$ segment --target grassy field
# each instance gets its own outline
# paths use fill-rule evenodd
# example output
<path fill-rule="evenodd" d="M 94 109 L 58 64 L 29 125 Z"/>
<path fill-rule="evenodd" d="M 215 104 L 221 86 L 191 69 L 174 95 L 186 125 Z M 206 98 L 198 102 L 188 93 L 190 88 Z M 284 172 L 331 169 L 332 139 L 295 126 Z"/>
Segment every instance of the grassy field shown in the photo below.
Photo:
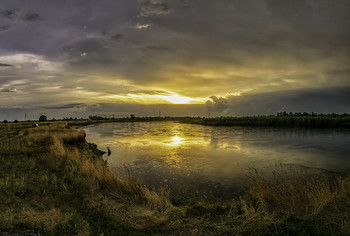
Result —
<path fill-rule="evenodd" d="M 306 179 L 302 177 L 289 178 L 276 174 L 274 180 L 268 181 L 255 169 L 250 176 L 255 185 L 247 193 L 229 202 L 221 203 L 192 202 L 191 204 L 173 204 L 173 197 L 163 190 L 151 190 L 136 181 L 131 177 L 121 179 L 112 172 L 102 157 L 102 152 L 97 149 L 96 145 L 86 142 L 84 132 L 68 126 L 66 122 L 39 123 L 39 127 L 31 127 L 31 123 L 0 124 L 0 235 L 145 235 L 153 234 L 162 235 L 303 235 L 350 235 L 350 181 L 349 177 Z"/>

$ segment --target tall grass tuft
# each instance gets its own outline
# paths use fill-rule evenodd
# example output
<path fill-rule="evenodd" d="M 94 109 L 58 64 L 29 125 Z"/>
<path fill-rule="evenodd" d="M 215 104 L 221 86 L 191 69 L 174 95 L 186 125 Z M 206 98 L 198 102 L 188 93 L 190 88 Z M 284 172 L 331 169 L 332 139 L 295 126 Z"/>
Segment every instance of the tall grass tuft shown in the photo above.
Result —
<path fill-rule="evenodd" d="M 307 215 L 317 215 L 324 211 L 326 211 L 329 206 L 336 207 L 349 207 L 350 197 L 350 178 L 342 178 L 332 179 L 325 177 L 316 177 L 294 176 L 287 179 L 276 172 L 273 173 L 273 178 L 268 180 L 258 174 L 250 178 L 255 182 L 255 186 L 250 190 L 249 194 L 257 200 L 259 210 L 268 213 L 288 214 L 289 213 Z"/>

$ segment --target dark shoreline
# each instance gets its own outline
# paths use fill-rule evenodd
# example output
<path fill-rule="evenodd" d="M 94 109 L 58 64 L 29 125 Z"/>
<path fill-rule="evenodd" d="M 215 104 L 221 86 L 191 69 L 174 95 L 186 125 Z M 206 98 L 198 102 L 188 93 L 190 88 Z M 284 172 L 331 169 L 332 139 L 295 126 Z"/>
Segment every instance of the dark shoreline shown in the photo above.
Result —
<path fill-rule="evenodd" d="M 69 126 L 75 127 L 84 126 L 101 123 L 124 122 L 128 122 L 132 123 L 137 122 L 159 122 L 170 121 L 183 123 L 216 126 L 235 126 L 258 127 L 294 128 L 350 128 L 350 115 L 346 113 L 342 114 L 319 114 L 297 113 L 288 115 L 287 113 L 283 115 L 269 115 L 249 116 L 237 117 L 231 116 L 223 117 L 225 116 L 211 118 L 199 117 L 172 117 L 168 116 L 162 117 L 135 117 L 137 116 L 121 118 L 108 118 L 97 116 L 91 116 L 90 119 L 76 119 L 50 120 L 42 122 L 34 121 L 20 121 L 22 122 L 15 121 L 14 123 L 23 123 L 21 124 L 38 122 L 38 124 L 46 125 L 57 122 L 65 122 Z M 5 121 L 4 125 L 13 123 Z"/>

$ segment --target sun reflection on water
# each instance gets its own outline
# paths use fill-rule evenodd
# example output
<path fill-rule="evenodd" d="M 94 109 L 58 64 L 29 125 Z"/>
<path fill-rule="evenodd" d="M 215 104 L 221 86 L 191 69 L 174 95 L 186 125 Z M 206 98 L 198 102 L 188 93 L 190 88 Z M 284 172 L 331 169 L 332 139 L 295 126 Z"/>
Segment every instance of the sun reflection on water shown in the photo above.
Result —
<path fill-rule="evenodd" d="M 175 136 L 171 138 L 171 141 L 170 145 L 172 146 L 176 146 L 181 144 L 184 143 L 184 139 L 183 138 L 178 136 Z"/>

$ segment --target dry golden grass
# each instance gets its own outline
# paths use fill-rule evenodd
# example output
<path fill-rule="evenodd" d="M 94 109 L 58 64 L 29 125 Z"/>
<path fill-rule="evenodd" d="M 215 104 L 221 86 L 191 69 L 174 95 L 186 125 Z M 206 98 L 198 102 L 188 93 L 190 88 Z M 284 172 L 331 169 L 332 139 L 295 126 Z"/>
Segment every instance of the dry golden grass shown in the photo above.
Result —
<path fill-rule="evenodd" d="M 330 205 L 335 206 L 338 202 L 347 203 L 348 199 L 350 203 L 350 178 L 343 178 L 331 179 L 325 176 L 315 179 L 315 177 L 295 176 L 286 179 L 279 174 L 274 173 L 274 178 L 268 180 L 258 175 L 252 178 L 255 183 L 255 187 L 250 190 L 250 194 L 256 198 L 259 204 L 260 210 L 270 213 L 287 213 L 291 212 L 306 215 L 317 215 Z M 347 206 L 349 207 L 349 203 L 342 206 Z"/>
<path fill-rule="evenodd" d="M 256 185 L 245 195 L 226 203 L 199 203 L 192 205 L 174 206 L 168 193 L 163 190 L 154 191 L 147 188 L 130 176 L 119 178 L 108 166 L 102 157 L 102 153 L 93 145 L 86 142 L 84 131 L 68 128 L 64 122 L 52 124 L 48 123 L 35 128 L 22 124 L 8 126 L 0 125 L 0 188 L 0 232 L 19 232 L 23 228 L 32 229 L 39 233 L 58 235 L 85 234 L 97 235 L 146 234 L 177 235 L 231 235 L 250 234 L 254 235 L 309 234 L 345 234 L 350 232 L 350 179 L 344 177 L 335 179 L 321 178 L 307 179 L 298 175 L 288 178 L 283 174 L 276 174 L 269 180 L 258 174 L 251 176 Z"/>

